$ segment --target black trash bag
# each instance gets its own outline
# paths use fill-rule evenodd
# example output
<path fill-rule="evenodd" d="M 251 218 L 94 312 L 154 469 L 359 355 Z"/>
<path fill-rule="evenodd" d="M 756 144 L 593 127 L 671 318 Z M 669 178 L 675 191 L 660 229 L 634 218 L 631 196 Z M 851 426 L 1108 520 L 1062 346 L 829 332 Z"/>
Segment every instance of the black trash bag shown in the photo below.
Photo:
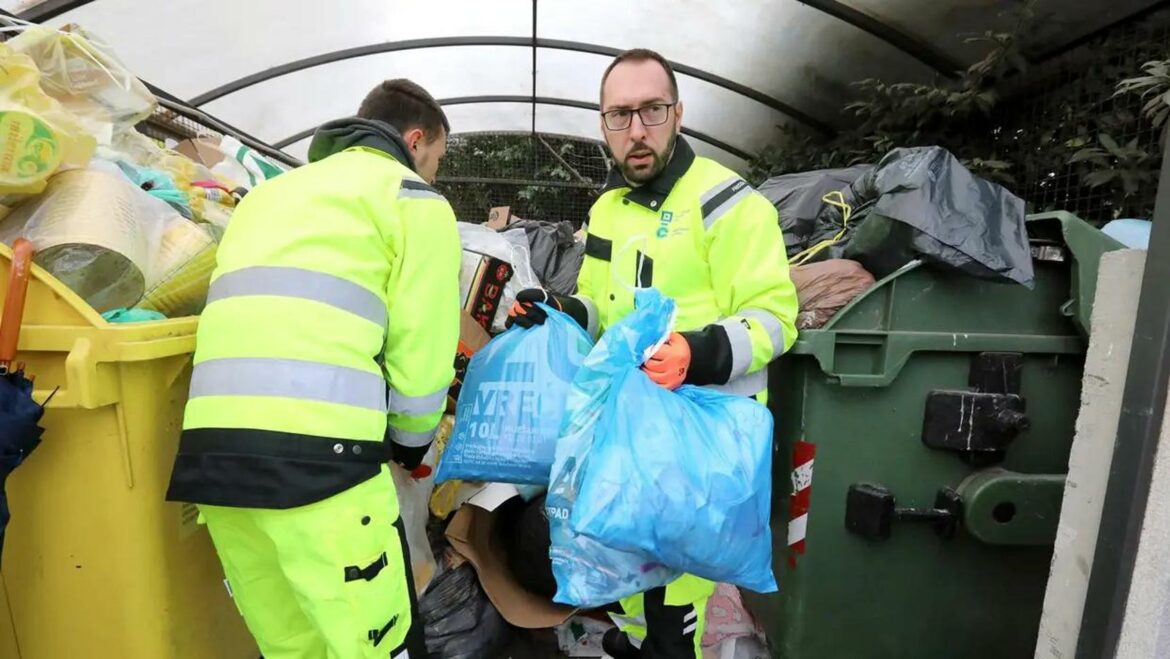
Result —
<path fill-rule="evenodd" d="M 530 220 L 518 220 L 508 225 L 501 233 L 524 231 L 528 243 L 532 270 L 545 289 L 552 293 L 562 295 L 571 295 L 575 293 L 577 279 L 584 257 L 584 244 L 575 241 L 573 225 L 565 221 L 553 223 Z"/>
<path fill-rule="evenodd" d="M 513 630 L 494 607 L 481 587 L 476 571 L 470 563 L 465 562 L 455 568 L 447 567 L 446 561 L 440 559 L 440 570 L 419 600 L 419 607 L 424 626 L 425 642 L 430 659 L 493 659 L 510 641 Z M 439 546 L 438 551 L 444 552 L 445 547 Z"/>
<path fill-rule="evenodd" d="M 1034 280 L 1031 253 L 1025 225 L 1025 206 L 1023 200 L 1000 186 L 975 176 L 945 149 L 936 146 L 897 149 L 884 156 L 873 176 L 872 188 L 853 190 L 864 198 L 872 195 L 875 199 L 872 207 L 860 209 L 866 216 L 859 220 L 857 207 L 849 224 L 856 226 L 842 256 L 859 261 L 870 272 L 880 279 L 919 256 L 930 263 L 984 279 L 1011 281 L 1031 288 Z"/>
<path fill-rule="evenodd" d="M 829 203 L 823 203 L 804 245 L 812 253 L 793 262 L 809 263 L 831 259 L 853 259 L 878 278 L 884 277 L 918 257 L 930 263 L 979 278 L 1016 282 L 1031 288 L 1033 279 L 1031 254 L 1026 232 L 1024 202 L 1002 187 L 972 175 L 954 156 L 940 146 L 897 149 L 883 157 L 876 168 L 862 174 Z"/>
<path fill-rule="evenodd" d="M 508 568 L 521 587 L 530 592 L 552 600 L 557 590 L 557 586 L 552 568 L 550 527 L 545 506 L 546 495 L 541 495 L 526 503 L 521 497 L 515 497 L 501 505 L 498 511 L 497 530 L 506 555 Z"/>
<path fill-rule="evenodd" d="M 879 171 L 876 167 L 871 167 L 841 190 L 831 191 L 822 197 L 822 205 L 815 218 L 815 225 L 808 234 L 805 249 L 809 253 L 806 258 L 803 253 L 794 263 L 803 264 L 836 259 L 845 259 L 846 250 L 858 228 L 862 226 L 879 196 L 875 181 Z"/>
<path fill-rule="evenodd" d="M 843 190 L 863 175 L 874 170 L 874 165 L 859 165 L 848 168 L 827 169 L 781 175 L 768 179 L 757 188 L 777 209 L 785 241 L 787 254 L 790 258 L 813 244 L 812 238 L 817 226 L 817 218 L 824 205 L 823 198 L 827 193 Z"/>

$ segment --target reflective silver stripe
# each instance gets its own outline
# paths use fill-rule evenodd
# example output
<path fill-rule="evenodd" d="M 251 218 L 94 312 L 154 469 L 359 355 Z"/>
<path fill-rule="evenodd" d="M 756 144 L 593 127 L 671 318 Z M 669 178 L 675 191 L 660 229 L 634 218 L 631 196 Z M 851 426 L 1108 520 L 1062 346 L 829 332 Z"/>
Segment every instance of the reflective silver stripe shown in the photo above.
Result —
<path fill-rule="evenodd" d="M 405 396 L 391 385 L 390 392 L 389 413 L 411 416 L 421 416 L 434 413 L 441 409 L 448 393 L 448 386 L 433 393 L 421 396 Z"/>
<path fill-rule="evenodd" d="M 784 353 L 784 336 L 783 327 L 780 321 L 773 313 L 758 309 L 746 309 L 737 313 L 737 315 L 749 318 L 759 323 L 766 331 L 771 341 L 773 349 L 773 357 L 777 357 Z"/>
<path fill-rule="evenodd" d="M 419 448 L 425 446 L 431 442 L 437 430 L 437 426 L 428 431 L 418 432 L 406 431 L 390 426 L 388 428 L 390 439 L 393 443 L 409 448 Z"/>
<path fill-rule="evenodd" d="M 403 651 L 395 655 L 393 655 L 391 659 L 410 659 L 410 654 L 408 649 L 404 649 Z"/>
<path fill-rule="evenodd" d="M 752 351 L 751 338 L 748 328 L 742 320 L 735 318 L 729 318 L 717 323 L 724 328 L 730 344 L 732 363 L 729 380 L 734 380 L 745 374 L 751 366 L 752 360 Z"/>
<path fill-rule="evenodd" d="M 423 182 L 412 179 L 403 179 L 400 188 L 398 199 L 408 198 L 423 199 L 434 199 L 446 201 L 444 196 L 435 189 Z"/>
<path fill-rule="evenodd" d="M 727 394 L 749 397 L 760 393 L 766 390 L 768 386 L 767 368 L 737 378 L 724 385 L 708 385 L 707 388 Z"/>
<path fill-rule="evenodd" d="M 733 208 L 741 201 L 753 192 L 751 186 L 741 181 L 744 184 L 740 187 L 717 206 L 704 214 L 703 218 L 704 228 L 709 229 L 723 216 Z"/>
<path fill-rule="evenodd" d="M 586 332 L 593 338 L 597 338 L 599 330 L 599 314 L 596 306 L 592 301 L 585 297 L 579 296 L 572 296 L 582 304 L 586 310 L 587 322 Z"/>
<path fill-rule="evenodd" d="M 608 613 L 609 616 L 616 626 L 625 631 L 630 627 L 637 627 L 644 628 L 648 625 L 644 614 L 632 616 L 628 616 L 615 613 Z"/>
<path fill-rule="evenodd" d="M 331 306 L 364 318 L 382 327 L 387 326 L 387 314 L 385 302 L 380 296 L 351 281 L 330 274 L 292 267 L 270 266 L 254 266 L 226 273 L 215 279 L 210 286 L 207 304 L 229 298 L 247 296 L 271 296 L 296 298 L 314 301 Z"/>
<path fill-rule="evenodd" d="M 190 388 L 189 398 L 212 396 L 257 396 L 319 401 L 373 410 L 387 413 L 387 386 L 381 374 L 322 363 L 276 358 L 229 358 L 203 361 L 194 367 Z"/>
<path fill-rule="evenodd" d="M 741 180 L 739 176 L 734 176 L 715 186 L 700 196 L 700 205 L 702 206 L 707 204 L 716 196 L 729 188 L 737 182 Z"/>
<path fill-rule="evenodd" d="M 696 632 L 698 626 L 697 611 L 692 604 L 691 610 L 683 619 L 684 624 L 690 623 L 683 629 L 683 636 L 690 635 Z"/>

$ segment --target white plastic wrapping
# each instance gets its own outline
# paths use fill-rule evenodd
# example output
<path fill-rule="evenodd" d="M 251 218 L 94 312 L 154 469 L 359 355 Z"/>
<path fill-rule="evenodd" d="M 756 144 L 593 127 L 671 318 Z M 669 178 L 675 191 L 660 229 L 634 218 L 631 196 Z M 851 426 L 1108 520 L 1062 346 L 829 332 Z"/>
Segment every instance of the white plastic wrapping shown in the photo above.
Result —
<path fill-rule="evenodd" d="M 391 462 L 389 466 L 395 483 L 401 518 L 405 528 L 416 594 L 421 597 L 434 578 L 437 570 L 437 562 L 428 538 L 426 529 L 429 518 L 429 502 L 434 489 L 434 468 L 438 460 L 436 448 L 433 444 L 421 463 L 431 469 L 426 477 L 416 479 L 408 472 L 396 463 Z M 451 423 L 450 418 L 444 418 L 441 432 L 448 431 Z"/>
<path fill-rule="evenodd" d="M 36 251 L 35 261 L 77 293 L 99 312 L 134 305 L 153 282 L 157 273 L 154 264 L 167 223 L 175 218 L 183 219 L 169 205 L 134 186 L 111 165 L 94 161 L 89 169 L 61 172 L 53 177 L 41 195 L 21 205 L 0 222 L 0 241 L 10 245 L 19 236 L 31 241 Z"/>
<path fill-rule="evenodd" d="M 461 276 L 461 292 L 466 296 L 471 277 L 477 267 L 482 256 L 488 256 L 502 260 L 510 264 L 514 271 L 512 277 L 506 284 L 492 324 L 492 330 L 498 332 L 504 330 L 508 309 L 512 306 L 519 291 L 529 288 L 539 288 L 540 284 L 531 267 L 527 239 L 522 235 L 506 236 L 482 225 L 459 222 L 458 227 L 464 255 Z"/>

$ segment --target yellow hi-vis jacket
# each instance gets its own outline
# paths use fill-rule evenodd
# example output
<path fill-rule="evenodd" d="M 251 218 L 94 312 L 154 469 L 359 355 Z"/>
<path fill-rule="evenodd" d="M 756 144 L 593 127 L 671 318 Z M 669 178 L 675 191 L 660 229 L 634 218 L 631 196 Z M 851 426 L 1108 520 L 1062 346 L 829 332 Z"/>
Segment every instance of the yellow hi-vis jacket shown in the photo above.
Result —
<path fill-rule="evenodd" d="M 591 208 L 583 266 L 579 274 L 577 299 L 584 305 L 590 332 L 597 334 L 633 310 L 633 287 L 655 287 L 677 302 L 677 327 L 692 346 L 692 363 L 686 382 L 762 399 L 767 391 L 767 365 L 790 348 L 796 338 L 797 295 L 791 277 L 775 207 L 738 175 L 712 160 L 696 156 L 684 139 L 679 137 L 669 163 L 658 177 L 643 186 L 632 188 L 615 168 L 606 189 Z"/>
<path fill-rule="evenodd" d="M 458 338 L 460 244 L 453 212 L 447 201 L 413 171 L 413 162 L 399 134 L 386 123 L 348 118 L 322 126 L 313 140 L 309 164 L 257 186 L 238 206 L 219 247 L 208 302 L 199 322 L 193 373 L 180 447 L 167 498 L 204 504 L 260 508 L 288 508 L 322 500 L 374 476 L 389 456 L 412 467 L 426 452 L 444 409 Z"/>

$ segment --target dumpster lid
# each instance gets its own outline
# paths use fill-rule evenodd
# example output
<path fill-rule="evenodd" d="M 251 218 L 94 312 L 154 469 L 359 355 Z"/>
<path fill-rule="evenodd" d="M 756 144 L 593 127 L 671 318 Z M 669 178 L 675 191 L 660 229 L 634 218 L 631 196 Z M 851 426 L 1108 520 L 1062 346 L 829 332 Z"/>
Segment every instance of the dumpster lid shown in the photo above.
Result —
<path fill-rule="evenodd" d="M 1070 318 L 1083 336 L 1088 337 L 1101 257 L 1107 252 L 1124 249 L 1123 244 L 1075 215 L 1064 211 L 1055 211 L 1027 216 L 1027 229 L 1033 244 L 1033 254 L 1042 258 L 1060 258 L 1046 247 L 1056 244 L 1063 244 L 1071 256 L 1072 262 L 1071 267 L 1070 300 L 1061 308 L 1061 312 Z"/>

